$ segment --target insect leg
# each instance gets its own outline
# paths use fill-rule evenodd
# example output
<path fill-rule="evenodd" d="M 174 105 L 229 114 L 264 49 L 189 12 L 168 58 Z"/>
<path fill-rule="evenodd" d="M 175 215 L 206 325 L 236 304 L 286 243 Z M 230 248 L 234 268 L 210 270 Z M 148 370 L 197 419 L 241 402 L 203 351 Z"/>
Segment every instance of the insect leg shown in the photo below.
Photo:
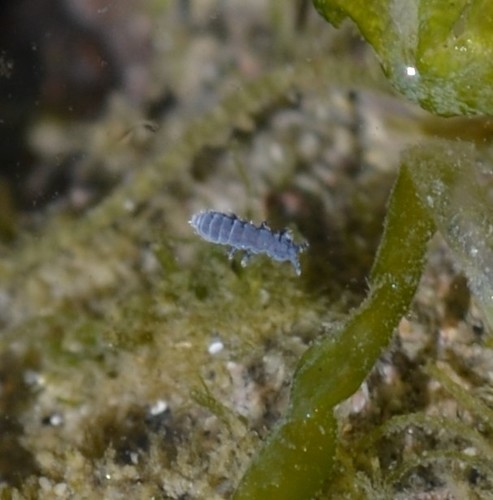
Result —
<path fill-rule="evenodd" d="M 297 276 L 300 276 L 301 274 L 301 267 L 299 261 L 297 257 L 291 259 L 291 262 L 295 270 Z"/>
<path fill-rule="evenodd" d="M 246 267 L 252 255 L 251 252 L 247 251 L 246 251 L 242 257 L 240 263 L 242 267 Z"/>

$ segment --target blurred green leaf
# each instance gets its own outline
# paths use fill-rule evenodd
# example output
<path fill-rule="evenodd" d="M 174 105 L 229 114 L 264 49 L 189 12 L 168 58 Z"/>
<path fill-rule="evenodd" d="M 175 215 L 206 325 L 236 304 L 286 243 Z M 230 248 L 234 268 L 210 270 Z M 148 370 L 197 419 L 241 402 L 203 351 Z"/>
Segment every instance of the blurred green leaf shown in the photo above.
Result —
<path fill-rule="evenodd" d="M 346 17 L 354 21 L 364 37 L 375 49 L 385 73 L 395 87 L 407 97 L 429 110 L 440 115 L 466 115 L 489 114 L 493 113 L 493 89 L 491 83 L 493 79 L 493 2 L 484 0 L 314 0 L 315 8 L 331 23 L 337 27 Z"/>

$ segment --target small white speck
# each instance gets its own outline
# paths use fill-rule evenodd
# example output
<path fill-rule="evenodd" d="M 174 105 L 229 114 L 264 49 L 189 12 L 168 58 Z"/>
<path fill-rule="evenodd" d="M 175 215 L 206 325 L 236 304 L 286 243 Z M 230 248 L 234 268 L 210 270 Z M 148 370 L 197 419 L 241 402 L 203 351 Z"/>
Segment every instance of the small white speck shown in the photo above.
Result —
<path fill-rule="evenodd" d="M 111 474 L 107 473 L 106 475 L 105 473 L 105 477 L 108 481 L 109 480 L 111 479 Z"/>
<path fill-rule="evenodd" d="M 43 491 L 49 491 L 53 488 L 49 479 L 43 476 L 38 479 L 38 483 L 40 487 Z"/>
<path fill-rule="evenodd" d="M 187 341 L 180 341 L 182 342 L 177 342 L 174 346 L 178 348 L 189 349 L 193 347 L 193 345 L 191 342 Z"/>
<path fill-rule="evenodd" d="M 407 76 L 416 76 L 416 68 L 412 66 L 407 66 L 406 68 L 406 72 Z"/>
<path fill-rule="evenodd" d="M 29 385 L 42 385 L 44 381 L 43 377 L 37 372 L 29 369 L 24 372 L 24 382 Z"/>
<path fill-rule="evenodd" d="M 164 412 L 168 409 L 168 403 L 164 400 L 158 400 L 151 406 L 150 411 L 150 415 L 154 416 L 158 415 Z"/>
<path fill-rule="evenodd" d="M 62 497 L 66 495 L 68 491 L 68 487 L 66 483 L 58 483 L 53 487 L 53 491 L 57 497 Z"/>
<path fill-rule="evenodd" d="M 132 464 L 137 465 L 139 460 L 139 455 L 137 454 L 139 453 L 134 452 L 130 453 L 130 459 L 132 463 Z"/>
<path fill-rule="evenodd" d="M 215 341 L 214 341 L 208 346 L 208 350 L 209 354 L 214 355 L 222 351 L 224 347 L 224 345 L 221 341 L 217 340 Z"/>
<path fill-rule="evenodd" d="M 227 369 L 230 371 L 236 370 L 238 366 L 238 364 L 232 361 L 228 361 L 226 364 Z"/>
<path fill-rule="evenodd" d="M 123 203 L 123 207 L 126 211 L 131 212 L 132 212 L 135 210 L 136 206 L 134 201 L 130 199 L 126 199 Z"/>
<path fill-rule="evenodd" d="M 63 422 L 63 418 L 61 414 L 57 413 L 54 413 L 54 414 L 50 416 L 49 421 L 50 425 L 54 427 L 60 426 Z"/>

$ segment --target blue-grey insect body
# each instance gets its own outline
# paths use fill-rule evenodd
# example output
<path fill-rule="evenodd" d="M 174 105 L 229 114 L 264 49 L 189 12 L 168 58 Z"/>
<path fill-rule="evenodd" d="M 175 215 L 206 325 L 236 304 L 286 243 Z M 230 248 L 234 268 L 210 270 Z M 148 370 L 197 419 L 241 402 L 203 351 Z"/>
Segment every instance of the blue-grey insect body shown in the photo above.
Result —
<path fill-rule="evenodd" d="M 231 247 L 229 254 L 230 259 L 238 249 L 245 252 L 241 262 L 245 266 L 251 254 L 265 253 L 275 261 L 290 261 L 298 275 L 302 274 L 298 255 L 308 247 L 308 242 L 296 244 L 288 230 L 276 232 L 271 230 L 265 223 L 257 226 L 250 222 L 239 219 L 236 215 L 212 211 L 203 211 L 191 216 L 190 224 L 203 239 L 213 243 L 227 245 Z"/>

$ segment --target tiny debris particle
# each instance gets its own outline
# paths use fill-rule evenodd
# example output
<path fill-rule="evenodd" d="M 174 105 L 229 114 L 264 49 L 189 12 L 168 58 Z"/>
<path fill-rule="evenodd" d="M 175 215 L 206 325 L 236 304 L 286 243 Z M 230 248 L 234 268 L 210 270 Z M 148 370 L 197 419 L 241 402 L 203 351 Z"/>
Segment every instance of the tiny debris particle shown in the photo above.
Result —
<path fill-rule="evenodd" d="M 58 427 L 58 426 L 62 425 L 63 421 L 63 416 L 59 413 L 55 413 L 50 416 L 49 421 L 50 425 L 54 427 Z"/>
<path fill-rule="evenodd" d="M 217 354 L 223 350 L 224 346 L 224 345 L 221 341 L 217 340 L 208 345 L 208 350 L 209 354 L 213 355 Z"/>
<path fill-rule="evenodd" d="M 123 203 L 123 205 L 124 209 L 128 212 L 132 212 L 135 210 L 136 206 L 135 202 L 133 200 L 129 199 L 125 199 Z"/>
<path fill-rule="evenodd" d="M 168 409 L 168 403 L 164 400 L 158 400 L 150 407 L 150 411 L 149 409 L 151 415 L 154 416 L 158 415 L 164 412 Z"/>
<path fill-rule="evenodd" d="M 33 385 L 31 386 L 37 385 L 39 386 L 44 384 L 44 379 L 41 374 L 36 371 L 29 369 L 25 371 L 23 375 L 24 381 L 27 385 Z"/>
<path fill-rule="evenodd" d="M 41 476 L 38 480 L 38 483 L 41 489 L 46 492 L 49 491 L 51 491 L 52 487 L 51 481 L 46 477 L 45 476 Z"/>
<path fill-rule="evenodd" d="M 53 488 L 53 490 L 56 496 L 60 497 L 64 497 L 68 492 L 68 487 L 66 483 L 57 483 Z"/>
<path fill-rule="evenodd" d="M 242 266 L 246 265 L 252 254 L 264 253 L 274 260 L 279 262 L 290 261 L 298 275 L 302 274 L 298 255 L 308 247 L 307 241 L 298 244 L 293 241 L 291 233 L 287 230 L 276 232 L 271 229 L 263 221 L 259 227 L 250 222 L 240 219 L 235 214 L 226 214 L 214 211 L 203 211 L 193 215 L 189 223 L 202 238 L 210 242 L 230 246 L 229 258 L 231 259 L 237 250 L 245 251 L 241 261 Z"/>

